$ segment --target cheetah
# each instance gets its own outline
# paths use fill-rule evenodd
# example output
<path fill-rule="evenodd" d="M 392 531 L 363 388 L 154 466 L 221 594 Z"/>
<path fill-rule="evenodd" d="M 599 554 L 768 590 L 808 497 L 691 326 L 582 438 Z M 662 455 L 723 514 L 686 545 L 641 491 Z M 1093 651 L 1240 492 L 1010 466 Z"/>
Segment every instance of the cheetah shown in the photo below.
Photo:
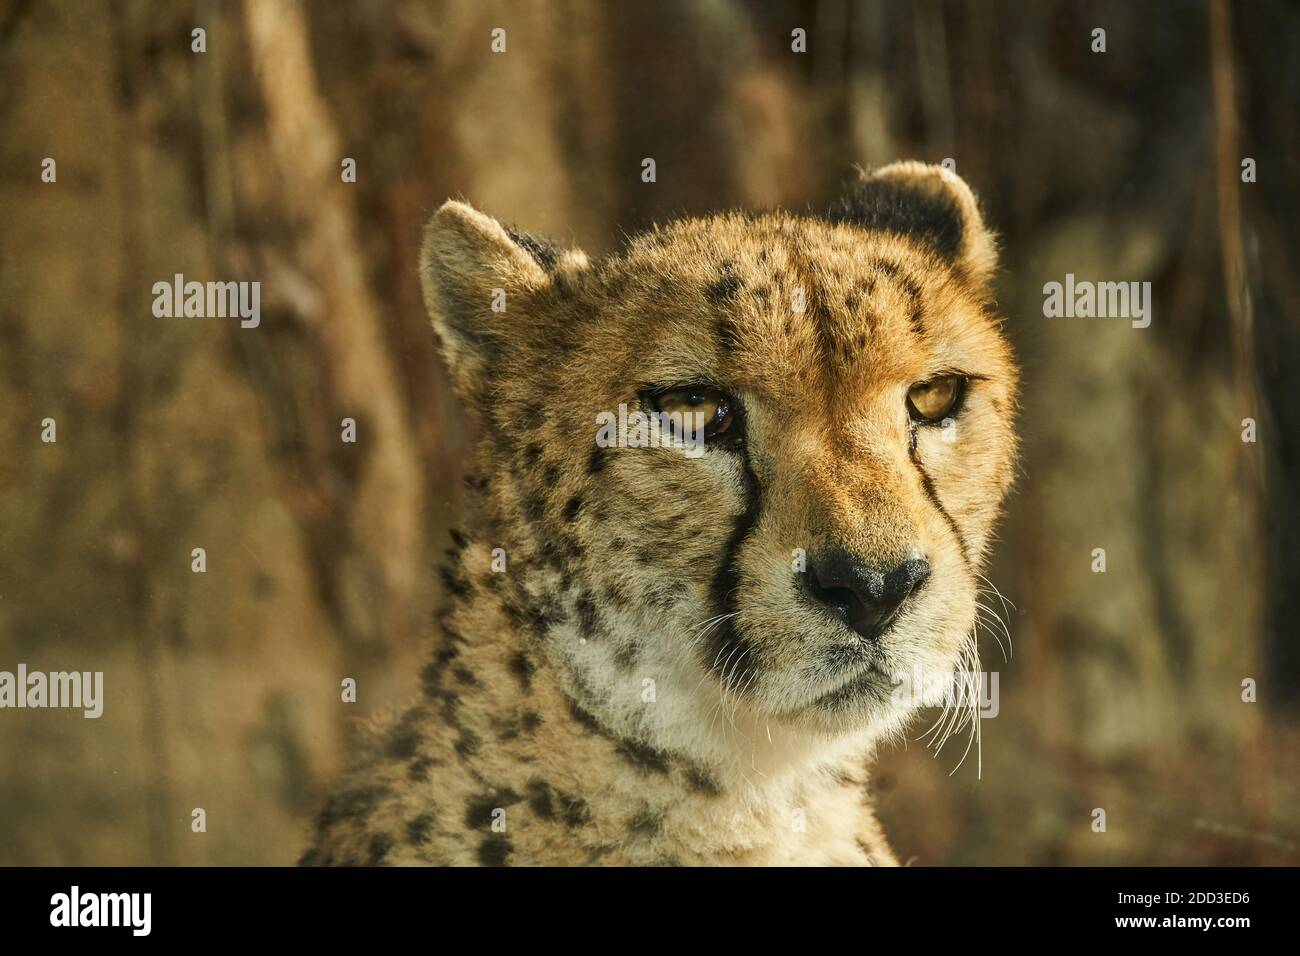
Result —
<path fill-rule="evenodd" d="M 467 480 L 467 510 L 442 573 L 447 597 L 417 700 L 373 728 L 362 759 L 324 805 L 304 865 L 897 865 L 874 812 L 867 779 L 877 746 L 902 732 L 917 704 L 895 692 L 900 674 L 951 673 L 971 663 L 979 572 L 1015 469 L 1017 369 L 992 296 L 997 244 L 967 183 L 942 167 L 901 161 L 858 176 L 825 215 L 735 212 L 669 222 L 630 238 L 620 252 L 597 260 L 509 228 L 457 200 L 444 203 L 426 227 L 420 266 L 424 297 L 457 394 L 478 419 L 478 450 Z M 682 442 L 598 441 L 598 422 L 618 413 L 634 432 L 650 419 L 697 434 L 697 455 Z"/>

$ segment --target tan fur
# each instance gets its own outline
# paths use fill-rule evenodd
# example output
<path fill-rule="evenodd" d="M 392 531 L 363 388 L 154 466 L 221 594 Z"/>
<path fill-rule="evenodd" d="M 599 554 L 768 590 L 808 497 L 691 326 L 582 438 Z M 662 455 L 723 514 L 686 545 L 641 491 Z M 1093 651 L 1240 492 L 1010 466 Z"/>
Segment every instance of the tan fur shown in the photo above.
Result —
<path fill-rule="evenodd" d="M 327 804 L 305 862 L 417 864 L 891 864 L 896 862 L 870 810 L 866 773 L 878 740 L 901 731 L 913 708 L 891 699 L 889 674 L 954 669 L 974 624 L 976 579 L 1013 466 L 1016 369 L 991 303 L 995 245 L 967 185 L 939 168 L 903 162 L 863 176 L 871 219 L 841 222 L 785 214 L 720 216 L 676 222 L 634 239 L 623 254 L 592 264 L 579 252 L 549 254 L 462 203 L 447 202 L 429 222 L 422 261 L 425 298 L 459 393 L 483 421 L 469 516 L 443 575 L 450 593 L 420 700 L 378 732 L 370 752 Z M 867 652 L 803 596 L 791 556 L 832 546 L 883 567 L 922 553 L 933 567 L 930 579 L 880 641 L 871 666 L 841 674 L 837 661 Z M 596 448 L 597 413 L 638 407 L 646 387 L 713 383 L 743 404 L 745 439 L 739 450 L 711 449 L 694 459 L 673 448 Z M 953 369 L 974 376 L 949 443 L 936 427 L 911 425 L 905 406 L 909 387 Z M 492 312 L 493 290 L 505 290 L 506 312 Z M 491 570 L 496 548 L 505 549 L 506 572 Z"/>

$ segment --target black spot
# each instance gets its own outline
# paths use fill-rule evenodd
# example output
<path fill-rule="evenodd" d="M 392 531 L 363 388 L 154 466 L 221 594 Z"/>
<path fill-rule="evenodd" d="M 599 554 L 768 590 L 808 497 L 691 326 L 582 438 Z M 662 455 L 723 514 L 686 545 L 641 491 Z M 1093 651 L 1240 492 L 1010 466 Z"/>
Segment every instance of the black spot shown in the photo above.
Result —
<path fill-rule="evenodd" d="M 451 568 L 445 566 L 440 569 L 440 576 L 448 592 L 459 597 L 466 596 L 469 592 L 469 584 L 463 579 L 457 576 Z"/>
<path fill-rule="evenodd" d="M 520 719 L 520 725 L 522 730 L 527 733 L 533 733 L 542 725 L 543 719 L 540 714 L 534 711 L 525 711 Z"/>
<path fill-rule="evenodd" d="M 512 850 L 512 844 L 508 836 L 503 833 L 494 833 L 485 837 L 479 847 L 477 856 L 480 866 L 506 866 Z"/>
<path fill-rule="evenodd" d="M 527 463 L 531 465 L 535 464 L 539 461 L 542 451 L 540 445 L 536 443 L 531 443 L 524 449 L 524 456 Z"/>
<path fill-rule="evenodd" d="M 411 761 L 408 767 L 408 778 L 414 782 L 428 782 L 430 775 L 429 770 L 435 763 L 434 759 L 426 756 L 421 756 Z"/>
<path fill-rule="evenodd" d="M 616 649 L 614 657 L 616 663 L 622 670 L 627 671 L 631 669 L 636 663 L 639 658 L 640 648 L 634 643 L 626 643 L 621 645 Z"/>
<path fill-rule="evenodd" d="M 707 769 L 697 766 L 691 766 L 686 773 L 688 786 L 693 792 L 709 796 L 719 796 L 722 792 L 721 786 Z"/>
<path fill-rule="evenodd" d="M 840 786 L 860 786 L 863 784 L 849 772 L 843 768 L 839 767 L 824 768 L 823 772 L 835 783 Z"/>
<path fill-rule="evenodd" d="M 606 462 L 605 448 L 595 444 L 592 449 L 588 458 L 587 467 L 588 474 L 598 474 L 603 468 Z"/>
<path fill-rule="evenodd" d="M 646 806 L 629 819 L 627 824 L 629 832 L 639 837 L 653 837 L 662 832 L 665 815 L 663 811 L 656 811 Z"/>
<path fill-rule="evenodd" d="M 297 866 L 302 867 L 318 867 L 328 865 L 328 855 L 322 852 L 320 849 L 313 847 L 304 852 L 297 862 Z"/>
<path fill-rule="evenodd" d="M 545 506 L 544 499 L 539 495 L 532 495 L 525 501 L 524 508 L 524 513 L 527 519 L 534 525 L 543 523 L 545 512 Z"/>
<path fill-rule="evenodd" d="M 450 528 L 449 533 L 457 549 L 462 550 L 468 546 L 468 538 L 459 530 L 455 528 Z"/>
<path fill-rule="evenodd" d="M 680 586 L 672 584 L 664 584 L 651 587 L 646 594 L 647 603 L 652 607 L 658 610 L 669 610 L 676 604 L 681 592 Z"/>
<path fill-rule="evenodd" d="M 474 756 L 478 753 L 481 745 L 481 738 L 477 735 L 470 731 L 462 729 L 459 737 L 453 747 L 459 756 L 464 759 Z"/>
<path fill-rule="evenodd" d="M 405 760 L 415 756 L 423 739 L 419 726 L 420 718 L 416 712 L 410 712 L 396 725 L 388 735 L 386 751 L 390 757 Z"/>
<path fill-rule="evenodd" d="M 599 613 L 594 603 L 589 595 L 584 593 L 577 599 L 576 604 L 580 634 L 586 639 L 593 639 L 599 636 L 601 627 Z"/>
<path fill-rule="evenodd" d="M 509 600 L 502 601 L 502 607 L 510 621 L 512 625 L 518 629 L 525 630 L 531 629 L 534 623 L 532 619 L 515 601 Z"/>
<path fill-rule="evenodd" d="M 556 810 L 554 797 L 550 786 L 543 781 L 534 779 L 529 784 L 528 804 L 531 810 L 541 819 L 549 821 L 556 818 Z"/>
<path fill-rule="evenodd" d="M 441 678 L 446 666 L 459 655 L 459 650 L 454 647 L 446 647 L 441 650 L 422 668 L 420 676 L 424 694 L 428 697 L 435 699 L 439 698 L 442 692 L 441 687 Z"/>
<path fill-rule="evenodd" d="M 713 304 L 720 307 L 728 305 L 735 299 L 742 287 L 742 282 L 734 273 L 733 269 L 728 263 L 723 268 L 718 278 L 706 288 L 705 293 L 708 300 Z"/>
<path fill-rule="evenodd" d="M 669 770 L 669 762 L 668 755 L 654 747 L 631 740 L 621 740 L 616 751 L 629 762 L 642 771 L 663 774 L 667 774 Z"/>
<path fill-rule="evenodd" d="M 583 501 L 581 495 L 575 495 L 570 498 L 565 507 L 564 514 L 564 518 L 565 522 L 571 523 L 575 521 L 582 507 Z"/>
<path fill-rule="evenodd" d="M 601 734 L 605 733 L 604 728 L 594 716 L 570 699 L 567 700 L 571 716 L 582 726 L 587 730 Z"/>
<path fill-rule="evenodd" d="M 433 813 L 425 812 L 408 821 L 406 825 L 406 837 L 409 844 L 418 846 L 428 841 L 434 821 Z"/>
<path fill-rule="evenodd" d="M 734 314 L 727 312 L 718 319 L 716 325 L 716 333 L 721 349 L 724 353 L 734 352 L 738 349 L 742 341 L 742 332 Z"/>
<path fill-rule="evenodd" d="M 955 199 L 945 191 L 936 191 L 914 183 L 889 179 L 878 179 L 855 182 L 827 213 L 831 222 L 850 224 L 864 229 L 885 231 L 908 236 L 930 247 L 947 261 L 955 263 L 961 251 L 964 230 L 960 208 Z"/>
<path fill-rule="evenodd" d="M 449 643 L 466 645 L 470 642 L 450 623 L 450 612 L 445 609 L 438 614 L 438 621 L 439 627 L 442 633 L 447 639 Z M 453 649 L 452 654 L 456 653 Z"/>
<path fill-rule="evenodd" d="M 536 668 L 530 657 L 524 651 L 517 651 L 510 658 L 508 662 L 509 671 L 519 680 L 521 687 L 524 691 L 530 690 L 532 678 Z"/>
<path fill-rule="evenodd" d="M 372 836 L 369 845 L 369 852 L 366 865 L 373 866 L 383 865 L 394 843 L 393 837 L 386 833 L 377 833 Z"/>
<path fill-rule="evenodd" d="M 586 825 L 591 819 L 591 813 L 590 808 L 586 801 L 570 794 L 559 792 L 557 796 L 562 808 L 561 813 L 565 824 L 571 828 L 575 828 Z"/>
<path fill-rule="evenodd" d="M 380 800 L 392 794 L 391 787 L 380 785 L 347 788 L 330 796 L 327 800 L 318 818 L 317 825 L 320 830 L 325 830 L 341 821 L 352 821 L 363 825 L 375 809 Z"/>
<path fill-rule="evenodd" d="M 493 811 L 517 804 L 522 798 L 511 789 L 505 788 L 485 794 L 470 799 L 466 805 L 465 824 L 469 829 L 480 830 L 489 827 L 493 821 Z"/>
<path fill-rule="evenodd" d="M 459 666 L 453 670 L 453 674 L 458 681 L 463 684 L 469 686 L 478 686 L 479 682 L 475 675 L 467 668 L 463 666 Z"/>

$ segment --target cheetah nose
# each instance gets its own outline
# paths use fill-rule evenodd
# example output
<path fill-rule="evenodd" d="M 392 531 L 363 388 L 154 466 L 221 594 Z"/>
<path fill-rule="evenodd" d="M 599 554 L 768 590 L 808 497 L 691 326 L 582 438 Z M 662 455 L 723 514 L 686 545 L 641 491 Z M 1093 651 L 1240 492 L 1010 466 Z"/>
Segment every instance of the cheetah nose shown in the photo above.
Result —
<path fill-rule="evenodd" d="M 905 601 L 923 586 L 931 571 L 930 563 L 917 554 L 887 571 L 872 568 L 841 549 L 825 555 L 810 563 L 808 570 L 808 582 L 812 597 L 864 638 L 875 641 L 893 623 Z"/>

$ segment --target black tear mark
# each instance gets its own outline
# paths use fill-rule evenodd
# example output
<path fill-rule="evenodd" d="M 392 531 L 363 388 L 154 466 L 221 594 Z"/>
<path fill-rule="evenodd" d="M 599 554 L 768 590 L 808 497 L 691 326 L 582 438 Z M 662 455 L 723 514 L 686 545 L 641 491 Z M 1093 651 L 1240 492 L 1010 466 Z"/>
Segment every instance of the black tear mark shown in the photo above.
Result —
<path fill-rule="evenodd" d="M 722 563 L 710 589 L 715 614 L 723 616 L 712 641 L 704 646 L 703 653 L 708 657 L 703 662 L 705 667 L 716 674 L 733 689 L 747 686 L 755 665 L 749 642 L 742 638 L 735 623 L 735 595 L 740 583 L 738 552 L 758 521 L 761 511 L 761 492 L 750 463 L 748 452 L 742 445 L 745 509 L 736 520 L 724 551 Z"/>
<path fill-rule="evenodd" d="M 930 476 L 921 463 L 916 443 L 916 429 L 913 425 L 910 452 L 910 458 L 920 478 L 924 490 L 928 498 L 943 517 L 956 538 L 963 561 L 968 569 L 972 568 L 971 562 L 966 541 L 959 527 L 940 499 Z"/>

